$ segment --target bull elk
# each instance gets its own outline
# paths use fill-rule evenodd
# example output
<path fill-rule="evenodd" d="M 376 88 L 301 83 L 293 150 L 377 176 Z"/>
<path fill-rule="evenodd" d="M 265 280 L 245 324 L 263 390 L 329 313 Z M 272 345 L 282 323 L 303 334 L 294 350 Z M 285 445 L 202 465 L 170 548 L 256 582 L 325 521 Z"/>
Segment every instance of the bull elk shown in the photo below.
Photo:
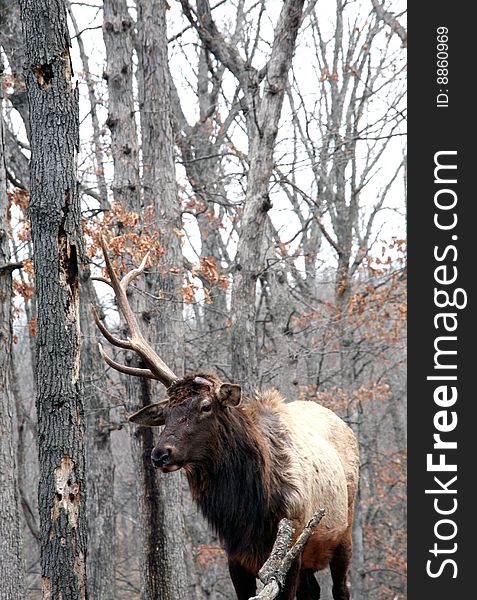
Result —
<path fill-rule="evenodd" d="M 100 350 L 107 364 L 125 374 L 159 380 L 167 389 L 167 399 L 147 406 L 128 417 L 131 422 L 146 426 L 164 426 L 151 455 L 152 464 L 164 473 L 184 469 L 192 496 L 207 520 L 219 536 L 227 554 L 229 570 L 238 600 L 247 600 L 256 593 L 256 575 L 269 555 L 276 535 L 279 521 L 285 517 L 291 520 L 298 534 L 320 506 L 326 510 L 323 520 L 308 541 L 300 559 L 291 567 L 279 599 L 316 600 L 320 597 L 320 588 L 314 576 L 315 571 L 330 567 L 334 600 L 346 600 L 350 598 L 347 582 L 352 546 L 351 532 L 359 464 L 358 446 L 352 430 L 333 412 L 314 402 L 297 401 L 286 403 L 278 391 L 265 391 L 252 398 L 244 398 L 239 384 L 221 382 L 215 375 L 205 372 L 194 373 L 178 378 L 144 339 L 126 296 L 126 288 L 146 267 L 147 255 L 138 267 L 119 280 L 109 259 L 106 244 L 101 240 L 109 281 L 105 280 L 114 290 L 119 308 L 130 329 L 131 337 L 125 340 L 111 334 L 94 311 L 96 323 L 104 336 L 114 346 L 135 351 L 147 367 L 135 368 L 120 364 Z"/>

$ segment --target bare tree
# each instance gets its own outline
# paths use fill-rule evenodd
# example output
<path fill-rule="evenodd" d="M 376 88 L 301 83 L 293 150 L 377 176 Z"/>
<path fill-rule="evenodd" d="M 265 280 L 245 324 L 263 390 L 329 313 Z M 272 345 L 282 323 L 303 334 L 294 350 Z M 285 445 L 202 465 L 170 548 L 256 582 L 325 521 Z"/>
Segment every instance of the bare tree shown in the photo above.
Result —
<path fill-rule="evenodd" d="M 247 125 L 249 144 L 249 166 L 245 204 L 237 253 L 232 294 L 232 325 L 231 338 L 233 378 L 249 389 L 258 382 L 256 341 L 255 334 L 255 289 L 259 274 L 264 266 L 264 237 L 267 213 L 271 206 L 269 195 L 269 182 L 273 167 L 273 153 L 286 86 L 295 46 L 296 38 L 301 21 L 304 1 L 285 1 L 276 27 L 273 46 L 267 64 L 260 72 L 243 59 L 234 46 L 230 45 L 220 33 L 213 19 L 209 2 L 197 2 L 196 19 L 188 2 L 182 2 L 185 14 L 196 29 L 205 46 L 227 67 L 240 83 L 247 114 Z M 259 87 L 262 82 L 263 92 Z"/>
<path fill-rule="evenodd" d="M 140 0 L 136 3 L 138 8 L 139 99 L 142 139 L 143 167 L 143 190 L 144 204 L 153 208 L 156 226 L 160 233 L 160 240 L 164 250 L 157 275 L 152 274 L 147 286 L 151 293 L 162 296 L 163 300 L 156 301 L 154 307 L 155 317 L 151 324 L 152 332 L 166 362 L 177 372 L 184 373 L 184 331 L 182 309 L 183 264 L 180 232 L 182 227 L 181 209 L 176 182 L 168 58 L 166 15 L 167 1 L 151 2 Z M 161 479 L 159 503 L 161 527 L 156 533 L 159 541 L 154 551 L 160 563 L 158 572 L 162 574 L 160 584 L 160 596 L 164 598 L 191 597 L 192 592 L 188 590 L 188 578 L 193 578 L 193 573 L 185 567 L 178 570 L 177 564 L 186 565 L 187 547 L 183 517 L 182 483 L 181 474 Z"/>
<path fill-rule="evenodd" d="M 43 598 L 86 599 L 86 536 L 83 398 L 80 379 L 79 297 L 79 263 L 83 249 L 76 175 L 76 159 L 78 151 L 78 99 L 72 76 L 65 5 L 52 2 L 38 3 L 26 0 L 20 4 L 28 67 L 27 82 L 30 112 L 31 150 L 31 196 L 30 207 L 38 314 L 38 356 L 36 372 L 40 474 L 39 501 Z"/>
<path fill-rule="evenodd" d="M 139 295 L 133 300 L 134 312 L 139 314 L 155 340 L 163 348 L 161 352 L 178 371 L 183 371 L 182 330 L 182 259 L 180 247 L 180 208 L 175 186 L 172 133 L 170 110 L 165 13 L 165 2 L 139 2 L 136 47 L 140 66 L 138 77 L 143 168 L 142 181 L 139 177 L 138 134 L 134 118 L 135 104 L 132 75 L 133 23 L 124 2 L 107 2 L 105 6 L 104 34 L 108 58 L 107 77 L 110 101 L 108 124 L 111 131 L 114 174 L 113 192 L 115 200 L 138 217 L 138 230 L 145 233 L 144 210 L 149 211 L 150 219 L 159 230 L 161 247 L 164 251 L 158 273 L 150 273 L 146 286 L 147 296 Z M 182 511 L 182 483 L 179 475 L 159 480 L 148 458 L 153 448 L 152 431 L 144 430 L 133 433 L 131 440 L 137 473 L 138 491 L 140 546 L 143 553 L 142 592 L 144 598 L 174 598 L 188 595 L 188 582 L 186 570 L 176 571 L 176 565 L 185 563 Z M 139 384 L 127 382 L 129 408 L 133 410 L 150 402 L 154 391 L 149 381 Z M 146 298 L 163 297 L 152 305 Z"/>
<path fill-rule="evenodd" d="M 0 532 L 2 560 L 0 562 L 0 576 L 2 596 L 6 600 L 14 600 L 25 595 L 25 576 L 22 547 L 22 522 L 20 515 L 19 493 L 16 470 L 16 457 L 14 452 L 13 421 L 14 404 L 11 386 L 13 373 L 11 360 L 12 344 L 12 271 L 14 267 L 10 262 L 10 253 L 8 241 L 9 205 L 5 164 L 3 116 L 0 113 L 0 408 Z M 3 65 L 0 64 L 0 106 L 3 101 Z"/>
<path fill-rule="evenodd" d="M 116 550 L 114 488 L 115 471 L 113 454 L 111 444 L 111 432 L 115 426 L 111 421 L 109 397 L 107 393 L 107 379 L 105 371 L 101 366 L 101 360 L 96 339 L 96 334 L 91 316 L 91 306 L 97 304 L 95 291 L 87 270 L 82 278 L 80 305 L 80 316 L 82 343 L 81 360 L 85 407 L 87 503 L 88 537 L 88 551 L 86 559 L 89 596 L 101 600 L 112 600 L 116 597 L 115 582 Z"/>

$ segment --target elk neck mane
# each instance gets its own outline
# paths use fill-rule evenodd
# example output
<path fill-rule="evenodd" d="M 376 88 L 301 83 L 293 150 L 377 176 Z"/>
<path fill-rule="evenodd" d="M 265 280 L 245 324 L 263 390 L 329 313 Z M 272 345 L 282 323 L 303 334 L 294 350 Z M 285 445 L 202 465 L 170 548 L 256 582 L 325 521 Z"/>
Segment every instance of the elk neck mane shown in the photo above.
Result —
<path fill-rule="evenodd" d="M 290 477 L 289 442 L 280 414 L 284 405 L 279 393 L 272 391 L 258 395 L 254 400 L 244 400 L 242 406 L 223 409 L 217 417 L 213 448 L 210 448 L 210 454 L 201 464 L 189 465 L 185 467 L 192 495 L 207 520 L 219 536 L 229 557 L 241 560 L 253 571 L 262 565 L 269 553 L 275 537 L 278 523 L 287 513 L 287 496 L 295 496 L 297 492 Z"/>

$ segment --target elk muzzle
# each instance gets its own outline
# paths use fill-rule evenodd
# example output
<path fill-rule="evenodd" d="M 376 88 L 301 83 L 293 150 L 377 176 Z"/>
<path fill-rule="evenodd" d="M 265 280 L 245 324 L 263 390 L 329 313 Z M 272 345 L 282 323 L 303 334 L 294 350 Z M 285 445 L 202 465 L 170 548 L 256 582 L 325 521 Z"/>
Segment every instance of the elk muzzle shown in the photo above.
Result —
<path fill-rule="evenodd" d="M 164 472 L 171 472 L 179 469 L 182 467 L 182 463 L 177 461 L 175 455 L 173 446 L 156 446 L 151 454 L 151 459 L 154 467 L 159 468 Z"/>

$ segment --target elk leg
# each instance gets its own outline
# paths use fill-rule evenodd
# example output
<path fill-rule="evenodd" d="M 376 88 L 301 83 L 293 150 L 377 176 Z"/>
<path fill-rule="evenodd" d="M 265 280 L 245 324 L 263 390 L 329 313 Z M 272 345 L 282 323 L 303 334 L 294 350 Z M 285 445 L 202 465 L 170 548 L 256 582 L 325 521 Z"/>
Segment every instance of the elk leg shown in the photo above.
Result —
<path fill-rule="evenodd" d="M 347 540 L 336 547 L 330 562 L 330 568 L 333 584 L 332 592 L 334 600 L 350 600 L 350 593 L 347 586 L 347 576 L 351 559 L 351 543 Z"/>
<path fill-rule="evenodd" d="M 299 585 L 296 598 L 299 600 L 320 600 L 320 587 L 314 575 L 314 571 L 310 569 L 303 569 L 300 573 Z"/>
<path fill-rule="evenodd" d="M 229 568 L 229 571 L 238 600 L 247 600 L 251 597 L 255 596 L 256 592 L 256 580 L 254 575 L 247 570 L 237 561 L 229 560 L 228 564 Z"/>

